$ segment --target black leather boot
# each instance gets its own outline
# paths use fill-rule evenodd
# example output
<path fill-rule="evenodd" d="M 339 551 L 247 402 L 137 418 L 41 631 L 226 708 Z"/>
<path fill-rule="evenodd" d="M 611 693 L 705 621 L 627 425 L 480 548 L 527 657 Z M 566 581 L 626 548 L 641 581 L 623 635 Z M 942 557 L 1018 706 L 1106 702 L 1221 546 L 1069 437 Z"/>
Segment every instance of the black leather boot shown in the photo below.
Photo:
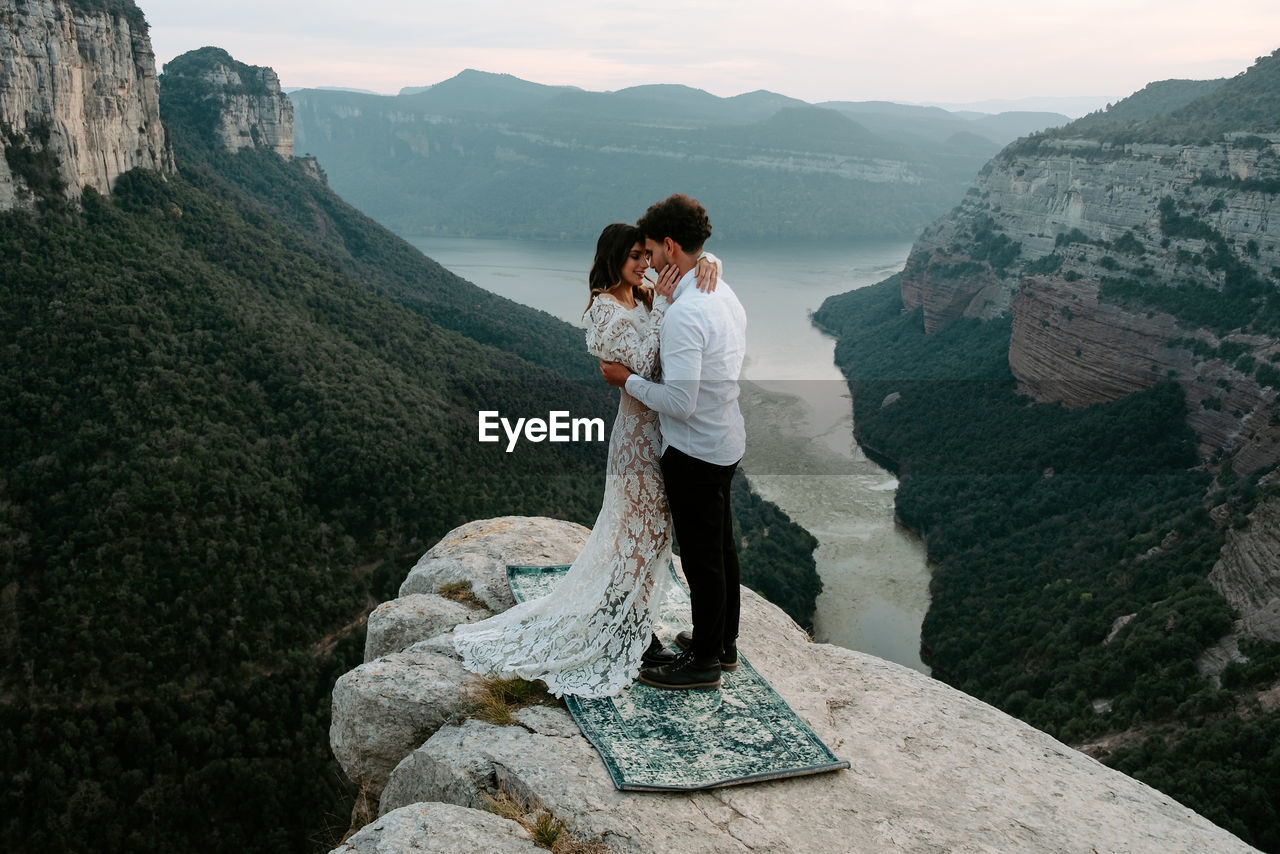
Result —
<path fill-rule="evenodd" d="M 674 663 L 678 654 L 667 649 L 654 633 L 649 646 L 642 656 L 641 665 L 646 668 Z"/>
<path fill-rule="evenodd" d="M 721 667 L 716 657 L 705 660 L 696 659 L 691 650 L 686 650 L 679 655 L 673 664 L 641 669 L 638 677 L 639 681 L 657 688 L 668 689 L 715 689 L 721 687 Z"/>
<path fill-rule="evenodd" d="M 719 659 L 719 663 L 722 670 L 730 670 L 738 667 L 738 656 L 735 642 L 723 647 Z M 675 643 L 683 651 L 691 648 L 693 640 L 692 632 L 682 631 L 675 636 Z"/>

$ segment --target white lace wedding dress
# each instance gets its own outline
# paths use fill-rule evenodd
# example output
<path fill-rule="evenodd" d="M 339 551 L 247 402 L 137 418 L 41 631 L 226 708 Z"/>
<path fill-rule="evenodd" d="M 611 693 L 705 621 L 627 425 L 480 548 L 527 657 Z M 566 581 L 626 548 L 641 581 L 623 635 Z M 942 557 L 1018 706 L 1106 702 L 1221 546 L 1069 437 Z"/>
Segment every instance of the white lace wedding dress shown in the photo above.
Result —
<path fill-rule="evenodd" d="M 467 669 L 483 675 L 543 680 L 552 694 L 593 698 L 615 695 L 637 676 L 642 655 L 651 640 L 655 612 L 664 601 L 671 548 L 672 525 L 659 464 L 661 445 L 657 414 L 623 391 L 609 444 L 603 505 L 583 550 L 551 594 L 521 604 L 481 622 L 456 626 L 452 640 Z M 600 358 L 620 362 L 648 379 L 658 380 L 658 322 L 668 303 L 658 296 L 651 312 L 642 303 L 629 310 L 607 295 L 598 295 L 586 315 L 587 351 Z"/>

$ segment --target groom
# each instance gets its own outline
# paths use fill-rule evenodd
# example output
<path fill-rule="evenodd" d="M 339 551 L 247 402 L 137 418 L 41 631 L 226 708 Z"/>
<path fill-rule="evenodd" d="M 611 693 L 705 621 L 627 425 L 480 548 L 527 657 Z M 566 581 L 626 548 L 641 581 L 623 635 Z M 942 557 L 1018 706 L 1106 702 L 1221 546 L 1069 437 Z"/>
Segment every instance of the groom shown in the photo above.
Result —
<path fill-rule="evenodd" d="M 659 413 L 663 445 L 661 467 L 691 599 L 693 633 L 681 632 L 675 640 L 684 650 L 672 663 L 641 669 L 639 679 L 652 686 L 671 689 L 719 687 L 721 669 L 737 666 L 736 641 L 739 629 L 740 581 L 730 502 L 730 483 L 745 449 L 745 430 L 738 403 L 738 379 L 744 359 L 746 318 L 741 304 L 722 277 L 712 293 L 698 290 L 693 270 L 712 228 L 702 204 L 681 193 L 652 205 L 638 223 L 652 267 L 660 271 L 674 264 L 681 275 L 659 331 L 662 383 L 651 383 L 619 363 L 601 362 L 604 378 Z"/>

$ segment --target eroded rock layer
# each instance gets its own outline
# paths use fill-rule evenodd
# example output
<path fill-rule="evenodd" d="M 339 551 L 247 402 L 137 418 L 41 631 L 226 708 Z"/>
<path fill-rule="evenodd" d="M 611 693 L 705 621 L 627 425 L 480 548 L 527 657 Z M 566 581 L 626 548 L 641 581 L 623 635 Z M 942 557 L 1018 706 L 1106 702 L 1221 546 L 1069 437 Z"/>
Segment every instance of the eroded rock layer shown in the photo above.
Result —
<path fill-rule="evenodd" d="M 1274 335 L 1256 328 L 1250 314 L 1263 295 L 1275 292 L 1280 261 L 1280 138 L 1228 133 L 1221 140 L 1194 145 L 1114 144 L 1091 139 L 1049 138 L 1014 144 L 985 167 L 959 207 L 925 232 L 914 247 L 902 275 L 901 293 L 907 309 L 922 308 L 926 331 L 935 332 L 957 318 L 1014 315 L 1009 364 L 1024 390 L 1040 401 L 1076 406 L 1114 400 L 1162 380 L 1173 379 L 1183 386 L 1188 402 L 1188 422 L 1199 436 L 1202 458 L 1213 468 L 1229 457 L 1238 473 L 1280 462 L 1280 426 L 1275 403 L 1280 384 L 1280 347 Z"/>
<path fill-rule="evenodd" d="M 1219 337 L 1206 330 L 1187 330 L 1169 313 L 1122 306 L 1100 299 L 1097 282 L 1041 276 L 1025 278 L 1011 305 L 1012 323 L 1009 364 L 1023 391 L 1040 401 L 1061 402 L 1071 408 L 1115 400 L 1163 381 L 1174 380 L 1182 386 L 1187 400 L 1188 423 L 1198 436 L 1201 458 L 1213 461 L 1231 453 L 1236 472 L 1248 472 L 1275 462 L 1280 454 L 1280 426 L 1276 417 L 1276 388 L 1263 385 L 1252 371 L 1242 370 L 1241 365 L 1268 364 L 1280 345 L 1266 336 L 1238 333 Z"/>
<path fill-rule="evenodd" d="M 1280 642 L 1280 516 L 1280 497 L 1270 495 L 1261 500 L 1249 515 L 1246 527 L 1229 529 L 1219 559 L 1209 576 L 1209 581 L 1240 614 L 1240 633 Z M 1274 473 L 1260 481 L 1264 488 L 1280 482 L 1280 477 Z"/>

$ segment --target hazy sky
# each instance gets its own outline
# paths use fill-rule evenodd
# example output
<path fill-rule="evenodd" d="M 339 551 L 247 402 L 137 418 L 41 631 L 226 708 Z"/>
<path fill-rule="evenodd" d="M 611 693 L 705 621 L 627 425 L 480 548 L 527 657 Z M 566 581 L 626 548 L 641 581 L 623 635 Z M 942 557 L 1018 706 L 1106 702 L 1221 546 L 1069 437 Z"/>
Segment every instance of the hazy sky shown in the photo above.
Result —
<path fill-rule="evenodd" d="M 590 0 L 341 0 L 136 0 L 148 18 L 158 63 L 205 44 L 223 47 L 241 62 L 274 67 L 285 87 L 343 86 L 390 93 L 447 79 L 467 67 L 511 74 L 538 82 L 606 91 L 644 83 L 682 83 L 725 96 L 764 88 L 809 101 L 882 99 L 909 102 L 966 102 L 1036 96 L 1127 95 L 1151 81 L 1175 77 L 1201 79 L 1234 75 L 1280 46 L 1280 4 L 1274 0 L 874 0 Z"/>

